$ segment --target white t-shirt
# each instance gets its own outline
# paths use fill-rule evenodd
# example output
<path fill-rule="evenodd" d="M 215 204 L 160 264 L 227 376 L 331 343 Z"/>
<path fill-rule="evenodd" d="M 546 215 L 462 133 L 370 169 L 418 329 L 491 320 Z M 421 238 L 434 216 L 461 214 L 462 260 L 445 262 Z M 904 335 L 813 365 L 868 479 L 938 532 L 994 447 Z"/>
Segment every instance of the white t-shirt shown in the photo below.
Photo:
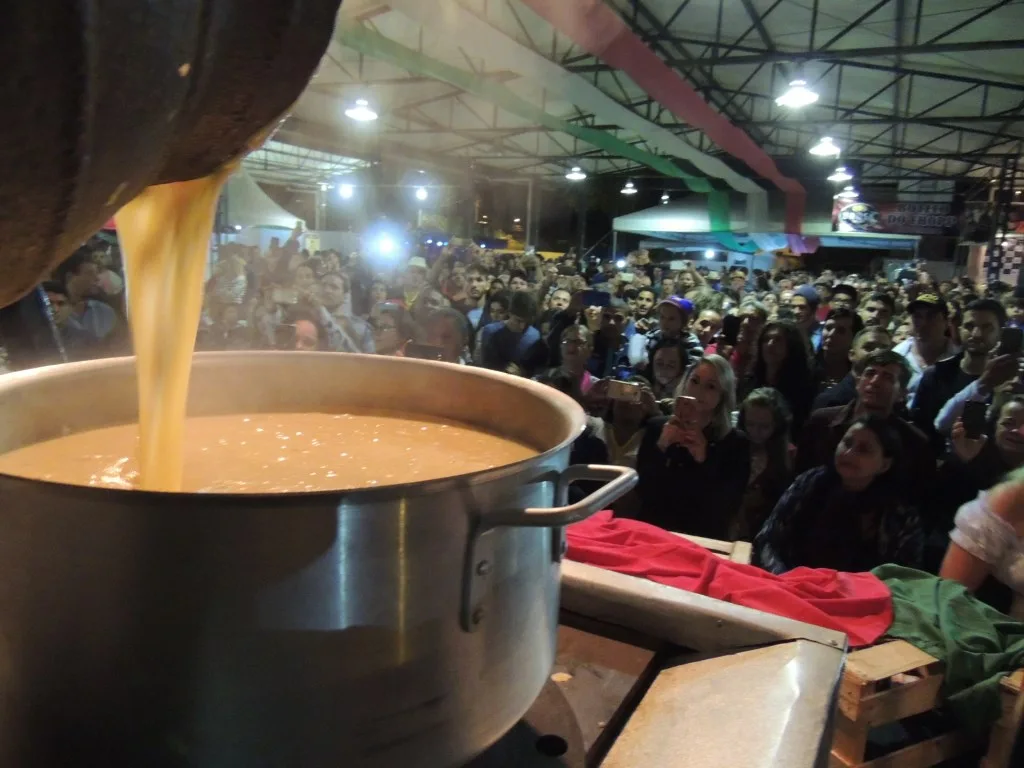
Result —
<path fill-rule="evenodd" d="M 977 499 L 961 506 L 955 517 L 955 527 L 950 536 L 951 541 L 988 565 L 997 579 L 1007 585 L 1018 595 L 1024 595 L 1024 540 L 1018 537 L 1013 527 L 990 510 L 987 492 L 981 492 Z"/>

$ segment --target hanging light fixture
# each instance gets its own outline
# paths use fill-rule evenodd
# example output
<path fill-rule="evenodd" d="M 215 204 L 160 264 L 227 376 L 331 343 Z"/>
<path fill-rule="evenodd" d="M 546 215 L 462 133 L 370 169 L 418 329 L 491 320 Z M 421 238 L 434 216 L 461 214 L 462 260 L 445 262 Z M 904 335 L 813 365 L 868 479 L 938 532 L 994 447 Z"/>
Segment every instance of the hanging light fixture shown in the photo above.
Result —
<path fill-rule="evenodd" d="M 838 166 L 832 174 L 826 178 L 833 182 L 844 182 L 852 180 L 853 177 L 845 166 Z"/>
<path fill-rule="evenodd" d="M 660 199 L 661 199 L 662 204 L 666 204 L 670 201 L 670 197 L 668 193 L 666 192 L 664 193 L 663 193 Z"/>
<path fill-rule="evenodd" d="M 715 250 L 711 249 L 706 249 L 704 253 L 704 258 L 709 260 L 714 259 L 716 254 Z"/>
<path fill-rule="evenodd" d="M 415 192 L 415 196 L 417 200 L 421 201 L 425 201 L 428 197 L 428 193 L 426 188 L 421 186 L 416 188 Z"/>
<path fill-rule="evenodd" d="M 346 199 L 351 199 L 354 194 L 354 186 L 351 184 L 344 183 L 339 185 L 339 194 L 341 198 Z"/>
<path fill-rule="evenodd" d="M 844 189 L 835 196 L 837 199 L 846 200 L 854 200 L 859 198 L 859 192 L 851 185 L 847 185 Z"/>
<path fill-rule="evenodd" d="M 824 157 L 839 157 L 842 149 L 836 144 L 830 136 L 824 136 L 813 146 L 808 151 L 813 155 Z"/>
<path fill-rule="evenodd" d="M 369 103 L 366 99 L 357 99 L 352 107 L 345 110 L 345 115 L 351 119 L 360 122 L 368 122 L 376 120 L 378 116 L 377 112 L 370 108 Z"/>
<path fill-rule="evenodd" d="M 637 193 L 637 189 L 632 181 L 627 181 L 624 187 L 620 190 L 621 194 L 626 195 L 632 195 Z"/>
<path fill-rule="evenodd" d="M 573 166 L 565 175 L 565 179 L 575 182 L 585 180 L 587 175 L 580 166 Z"/>
<path fill-rule="evenodd" d="M 783 107 L 797 109 L 808 106 L 818 101 L 819 95 L 808 87 L 806 81 L 802 79 L 795 79 L 790 82 L 787 90 L 775 100 L 776 104 Z"/>

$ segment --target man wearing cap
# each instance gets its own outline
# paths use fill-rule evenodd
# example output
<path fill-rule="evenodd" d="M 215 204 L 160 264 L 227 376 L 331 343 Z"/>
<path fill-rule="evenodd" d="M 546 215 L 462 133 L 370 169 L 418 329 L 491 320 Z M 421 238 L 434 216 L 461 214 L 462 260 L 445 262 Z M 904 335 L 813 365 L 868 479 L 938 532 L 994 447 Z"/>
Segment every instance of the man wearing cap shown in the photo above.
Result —
<path fill-rule="evenodd" d="M 698 337 L 689 330 L 689 325 L 694 309 L 692 302 L 679 296 L 674 295 L 661 300 L 656 308 L 659 325 L 658 329 L 644 335 L 636 334 L 629 340 L 628 357 L 635 370 L 645 370 L 650 363 L 650 355 L 659 342 L 666 340 L 678 340 L 686 353 L 690 364 L 694 363 L 703 356 L 703 348 Z"/>
<path fill-rule="evenodd" d="M 794 289 L 789 305 L 794 317 L 794 321 L 799 328 L 803 330 L 815 353 L 819 350 L 821 343 L 821 326 L 816 316 L 820 300 L 819 295 L 813 286 L 807 284 L 803 284 Z"/>
<path fill-rule="evenodd" d="M 911 318 L 912 332 L 911 337 L 897 345 L 894 351 L 906 358 L 913 375 L 907 391 L 908 398 L 912 401 L 924 370 L 937 362 L 958 354 L 960 350 L 956 343 L 947 336 L 949 311 L 946 303 L 937 293 L 923 293 L 910 303 L 907 308 Z"/>
<path fill-rule="evenodd" d="M 403 295 L 405 307 L 410 309 L 418 297 L 423 287 L 427 284 L 428 266 L 424 256 L 413 256 L 408 259 L 403 277 Z"/>

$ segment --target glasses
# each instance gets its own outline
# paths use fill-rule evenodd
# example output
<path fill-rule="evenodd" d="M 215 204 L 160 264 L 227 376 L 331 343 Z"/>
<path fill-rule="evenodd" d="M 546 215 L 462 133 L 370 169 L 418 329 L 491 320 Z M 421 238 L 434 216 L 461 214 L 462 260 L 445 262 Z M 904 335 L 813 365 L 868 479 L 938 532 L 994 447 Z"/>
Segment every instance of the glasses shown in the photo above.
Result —
<path fill-rule="evenodd" d="M 605 313 L 601 316 L 605 322 L 611 322 L 613 321 L 619 323 L 624 322 L 626 318 L 624 314 L 618 313 L 613 314 L 611 313 Z"/>

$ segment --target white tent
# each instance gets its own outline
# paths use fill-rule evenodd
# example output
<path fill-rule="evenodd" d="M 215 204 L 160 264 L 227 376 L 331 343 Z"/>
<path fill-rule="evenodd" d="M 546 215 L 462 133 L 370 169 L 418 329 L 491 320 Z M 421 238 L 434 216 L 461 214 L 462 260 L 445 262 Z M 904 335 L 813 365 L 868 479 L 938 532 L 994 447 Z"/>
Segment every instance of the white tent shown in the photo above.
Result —
<path fill-rule="evenodd" d="M 235 242 L 266 247 L 263 241 L 275 236 L 286 238 L 299 220 L 296 216 L 288 212 L 269 197 L 243 168 L 230 178 L 225 189 L 225 223 L 231 227 L 240 228 L 234 238 Z"/>

